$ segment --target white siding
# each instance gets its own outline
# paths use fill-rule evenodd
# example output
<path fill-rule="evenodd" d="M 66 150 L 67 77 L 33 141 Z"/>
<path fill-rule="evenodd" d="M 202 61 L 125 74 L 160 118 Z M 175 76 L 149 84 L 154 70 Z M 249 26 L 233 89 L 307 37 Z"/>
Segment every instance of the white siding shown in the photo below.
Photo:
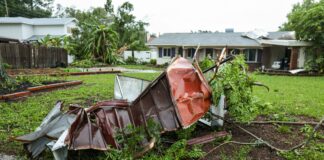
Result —
<path fill-rule="evenodd" d="M 65 27 L 66 28 L 64 25 L 40 25 L 38 26 L 34 26 L 34 35 L 48 35 L 46 34 L 53 35 L 65 35 L 66 33 Z"/>
<path fill-rule="evenodd" d="M 157 63 L 158 65 L 162 65 L 166 63 L 170 63 L 171 59 L 171 57 L 163 57 L 161 58 L 157 58 Z"/>
<path fill-rule="evenodd" d="M 157 52 L 151 51 L 134 51 L 134 57 L 143 62 L 148 62 L 152 59 L 157 59 L 158 57 Z M 123 53 L 124 59 L 125 61 L 128 57 L 132 57 L 132 51 L 126 51 Z"/>
<path fill-rule="evenodd" d="M 26 39 L 31 37 L 32 35 L 33 37 L 33 26 L 26 24 L 22 24 L 22 39 Z"/>
<path fill-rule="evenodd" d="M 1 24 L 0 27 L 0 37 L 10 38 L 14 39 L 23 40 L 22 27 L 22 25 L 20 24 Z"/>

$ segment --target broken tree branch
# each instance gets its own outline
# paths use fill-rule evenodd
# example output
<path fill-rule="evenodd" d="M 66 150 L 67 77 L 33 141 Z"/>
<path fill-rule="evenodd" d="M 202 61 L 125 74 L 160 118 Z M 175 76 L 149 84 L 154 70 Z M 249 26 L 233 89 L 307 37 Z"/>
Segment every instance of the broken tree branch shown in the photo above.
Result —
<path fill-rule="evenodd" d="M 304 124 L 312 125 L 316 125 L 319 123 L 317 122 L 296 122 L 280 121 L 252 121 L 248 123 L 251 124 L 277 124 L 292 125 L 306 125 Z M 237 123 L 242 124 L 239 122 L 234 122 Z M 323 126 L 324 126 L 324 124 L 320 124 Z"/>
<path fill-rule="evenodd" d="M 299 148 L 306 146 L 310 141 L 311 140 L 321 124 L 324 122 L 324 116 L 321 120 L 316 126 L 313 131 L 310 137 L 305 141 L 289 149 L 281 149 L 276 147 L 272 145 L 268 142 L 257 136 L 244 128 L 240 126 L 236 123 L 232 121 L 226 119 L 213 113 L 210 113 L 214 116 L 225 121 L 226 122 L 232 124 L 236 127 L 237 127 L 248 134 L 256 139 L 263 144 L 264 144 L 270 148 L 279 152 L 285 152 L 292 151 Z"/>

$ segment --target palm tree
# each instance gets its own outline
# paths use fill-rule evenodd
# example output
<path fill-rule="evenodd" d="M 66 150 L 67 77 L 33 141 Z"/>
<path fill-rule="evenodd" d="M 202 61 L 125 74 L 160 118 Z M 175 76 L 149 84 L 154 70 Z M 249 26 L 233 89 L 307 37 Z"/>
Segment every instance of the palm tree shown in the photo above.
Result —
<path fill-rule="evenodd" d="M 118 34 L 113 30 L 111 28 L 104 25 L 100 25 L 98 26 L 93 26 L 93 29 L 91 37 L 88 41 L 87 45 L 85 49 L 85 50 L 88 55 L 89 56 L 105 63 L 112 64 L 116 63 L 117 59 L 115 54 L 117 47 L 118 38 Z"/>

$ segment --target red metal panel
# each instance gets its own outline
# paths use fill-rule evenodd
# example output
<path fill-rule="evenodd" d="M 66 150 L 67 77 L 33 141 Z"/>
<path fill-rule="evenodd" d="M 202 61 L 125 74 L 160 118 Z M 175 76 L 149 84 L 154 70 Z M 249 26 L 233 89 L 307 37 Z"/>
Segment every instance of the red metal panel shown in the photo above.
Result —
<path fill-rule="evenodd" d="M 167 77 L 169 82 L 171 94 L 174 101 L 183 127 L 188 127 L 199 119 L 208 111 L 211 104 L 211 90 L 202 74 L 202 73 L 198 67 L 194 67 L 189 61 L 183 58 L 179 57 L 167 68 Z"/>

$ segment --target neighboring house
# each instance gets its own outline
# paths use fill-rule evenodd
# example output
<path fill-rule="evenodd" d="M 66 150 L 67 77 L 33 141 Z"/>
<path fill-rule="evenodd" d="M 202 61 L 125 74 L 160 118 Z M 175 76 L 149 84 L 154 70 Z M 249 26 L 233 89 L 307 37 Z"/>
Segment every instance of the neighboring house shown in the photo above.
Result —
<path fill-rule="evenodd" d="M 227 30 L 227 32 L 205 33 L 167 33 L 160 36 L 147 43 L 147 44 L 153 51 L 158 53 L 157 64 L 169 63 L 171 59 L 176 55 L 180 55 L 185 58 L 192 59 L 198 45 L 200 46 L 197 57 L 198 60 L 202 60 L 207 56 L 215 59 L 224 47 L 226 47 L 230 53 L 235 54 L 244 53 L 246 57 L 246 60 L 250 70 L 254 70 L 262 67 L 267 68 L 271 68 L 274 62 L 278 62 L 282 64 L 279 69 L 295 69 L 304 67 L 305 59 L 304 47 L 309 46 L 310 44 L 302 41 L 298 41 L 295 39 L 294 32 L 271 32 L 264 34 L 261 36 L 254 32 L 240 33 L 242 32 L 233 32 L 233 30 Z"/>
<path fill-rule="evenodd" d="M 16 39 L 20 41 L 34 41 L 39 40 L 43 38 L 47 35 L 56 36 L 71 35 L 72 33 L 72 29 L 77 27 L 76 26 L 76 19 L 72 18 L 34 18 L 14 17 L 0 17 L 0 37 L 14 39 Z"/>

